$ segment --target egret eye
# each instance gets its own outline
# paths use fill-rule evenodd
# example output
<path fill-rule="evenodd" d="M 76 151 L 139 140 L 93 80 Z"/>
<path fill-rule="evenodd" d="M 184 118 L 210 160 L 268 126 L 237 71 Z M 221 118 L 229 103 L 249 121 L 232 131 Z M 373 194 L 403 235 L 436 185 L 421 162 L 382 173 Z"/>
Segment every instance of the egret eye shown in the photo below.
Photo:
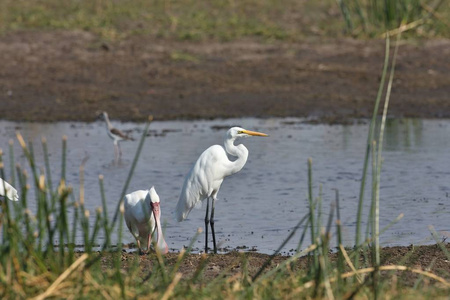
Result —
<path fill-rule="evenodd" d="M 245 133 L 242 131 L 238 131 L 238 135 L 239 134 Z"/>

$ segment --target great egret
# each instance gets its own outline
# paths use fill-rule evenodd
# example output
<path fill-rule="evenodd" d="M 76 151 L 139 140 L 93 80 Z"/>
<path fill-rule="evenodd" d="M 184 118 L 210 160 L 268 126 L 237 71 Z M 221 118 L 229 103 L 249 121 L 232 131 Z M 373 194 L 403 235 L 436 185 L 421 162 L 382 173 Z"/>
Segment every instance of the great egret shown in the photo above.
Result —
<path fill-rule="evenodd" d="M 154 187 L 149 190 L 139 190 L 126 195 L 124 199 L 124 210 L 125 208 L 124 216 L 127 227 L 135 238 L 140 252 L 141 250 L 141 241 L 147 248 L 149 252 L 152 239 L 152 233 L 154 233 L 156 228 L 157 234 L 156 247 L 165 255 L 168 251 L 168 247 L 165 241 L 161 227 L 160 220 L 161 213 L 160 204 L 160 199 Z"/>
<path fill-rule="evenodd" d="M 16 189 L 9 184 L 9 183 L 4 180 L 0 178 L 0 196 L 5 197 L 11 200 L 12 201 L 18 201 L 19 199 L 18 193 Z"/>
<path fill-rule="evenodd" d="M 119 142 L 123 140 L 129 140 L 133 141 L 134 139 L 128 135 L 127 135 L 118 129 L 113 127 L 111 123 L 110 122 L 108 115 L 105 111 L 99 113 L 98 117 L 106 122 L 107 129 L 107 133 L 110 138 L 113 139 L 115 157 L 116 163 L 120 157 L 121 157 L 122 153 Z"/>
<path fill-rule="evenodd" d="M 246 162 L 248 157 L 248 149 L 242 144 L 234 145 L 235 139 L 252 136 L 268 136 L 267 134 L 248 130 L 238 127 L 232 127 L 227 131 L 224 142 L 224 147 L 218 145 L 214 145 L 205 150 L 200 156 L 186 177 L 176 209 L 176 217 L 179 222 L 185 219 L 191 210 L 202 201 L 206 199 L 205 232 L 205 253 L 208 253 L 208 223 L 211 227 L 214 247 L 214 253 L 217 253 L 214 225 L 214 210 L 218 192 L 225 177 L 229 176 L 238 172 L 242 169 Z M 210 219 L 208 215 L 209 209 L 209 199 L 212 198 L 212 205 Z M 232 161 L 228 158 L 227 153 L 238 158 Z"/>

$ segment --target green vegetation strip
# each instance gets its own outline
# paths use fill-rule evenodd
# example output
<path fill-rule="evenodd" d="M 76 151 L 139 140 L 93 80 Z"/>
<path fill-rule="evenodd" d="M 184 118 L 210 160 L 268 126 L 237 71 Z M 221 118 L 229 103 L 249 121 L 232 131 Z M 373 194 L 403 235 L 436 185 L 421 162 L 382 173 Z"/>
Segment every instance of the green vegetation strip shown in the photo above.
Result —
<path fill-rule="evenodd" d="M 81 30 L 94 33 L 107 40 L 121 39 L 134 35 L 147 35 L 161 38 L 181 40 L 230 40 L 246 37 L 259 37 L 266 40 L 297 40 L 303 37 L 315 35 L 334 37 L 344 34 L 348 35 L 372 37 L 381 35 L 387 30 L 396 28 L 401 24 L 408 24 L 404 28 L 422 36 L 432 37 L 437 36 L 444 37 L 449 35 L 450 6 L 447 0 L 407 0 L 389 1 L 367 0 L 326 0 L 322 1 L 268 0 L 263 1 L 253 0 L 244 0 L 240 1 L 228 0 L 197 1 L 193 0 L 170 1 L 150 0 L 121 1 L 113 0 L 69 0 L 65 1 L 53 0 L 1 0 L 0 5 L 0 32 L 6 33 L 18 30 Z"/>

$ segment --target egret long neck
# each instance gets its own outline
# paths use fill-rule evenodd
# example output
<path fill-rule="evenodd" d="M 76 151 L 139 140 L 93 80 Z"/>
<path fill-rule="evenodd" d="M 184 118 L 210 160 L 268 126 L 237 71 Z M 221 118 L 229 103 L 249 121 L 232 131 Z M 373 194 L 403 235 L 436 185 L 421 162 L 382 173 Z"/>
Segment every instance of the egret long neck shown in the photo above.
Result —
<path fill-rule="evenodd" d="M 231 166 L 229 170 L 229 175 L 231 175 L 235 173 L 240 171 L 244 166 L 247 160 L 248 156 L 248 150 L 243 144 L 235 145 L 234 144 L 235 139 L 225 139 L 224 144 L 227 153 L 238 158 L 234 161 L 230 161 Z"/>

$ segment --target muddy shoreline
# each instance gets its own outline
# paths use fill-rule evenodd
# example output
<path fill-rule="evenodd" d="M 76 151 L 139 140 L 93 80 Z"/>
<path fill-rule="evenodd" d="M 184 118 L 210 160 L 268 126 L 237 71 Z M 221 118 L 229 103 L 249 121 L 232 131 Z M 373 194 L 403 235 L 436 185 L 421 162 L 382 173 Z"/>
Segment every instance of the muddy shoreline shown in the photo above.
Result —
<path fill-rule="evenodd" d="M 124 121 L 144 121 L 150 113 L 158 120 L 181 119 L 206 119 L 236 117 L 309 117 L 325 123 L 345 122 L 350 119 L 370 117 L 377 90 L 384 57 L 384 40 L 368 40 L 310 38 L 294 43 L 276 41 L 271 43 L 248 39 L 225 43 L 213 42 L 177 42 L 142 36 L 107 44 L 90 33 L 79 31 L 31 31 L 11 33 L 0 37 L 0 104 L 0 119 L 19 121 L 94 121 L 96 110 L 107 110 L 112 118 Z M 389 113 L 393 117 L 450 118 L 450 63 L 450 39 L 424 41 L 403 41 L 400 47 Z"/>
<path fill-rule="evenodd" d="M 190 278 L 206 260 L 206 265 L 204 269 L 204 278 L 211 279 L 221 275 L 232 276 L 243 271 L 244 258 L 247 259 L 247 268 L 250 276 L 254 275 L 270 257 L 270 255 L 253 252 L 241 252 L 235 250 L 224 254 L 210 254 L 206 255 L 194 254 L 188 254 L 182 262 L 178 271 L 182 273 L 184 278 Z M 414 269 L 426 270 L 450 281 L 450 265 L 445 254 L 438 245 L 431 245 L 415 246 L 411 246 L 383 247 L 381 253 L 381 265 L 402 265 Z M 140 274 L 144 277 L 152 270 L 157 262 L 157 258 L 154 252 L 143 255 L 136 255 L 138 253 L 122 252 L 122 267 L 125 271 L 129 268 L 133 261 L 138 260 L 140 267 Z M 417 273 L 406 271 L 404 272 L 395 272 L 404 285 L 412 286 L 419 277 Z M 107 270 L 113 267 L 113 259 L 111 255 L 107 253 L 100 253 L 102 269 Z M 284 261 L 290 258 L 289 256 L 276 255 L 266 269 L 266 271 L 275 268 Z M 178 260 L 179 253 L 171 252 L 165 255 L 167 268 L 175 265 Z M 309 257 L 305 256 L 296 260 L 295 269 L 306 270 L 309 262 Z M 330 258 L 331 262 L 336 262 L 337 255 L 330 253 Z M 370 262 L 365 262 L 362 256 L 361 261 L 361 265 L 370 265 Z M 450 244 L 446 243 L 444 247 L 450 251 Z"/>

